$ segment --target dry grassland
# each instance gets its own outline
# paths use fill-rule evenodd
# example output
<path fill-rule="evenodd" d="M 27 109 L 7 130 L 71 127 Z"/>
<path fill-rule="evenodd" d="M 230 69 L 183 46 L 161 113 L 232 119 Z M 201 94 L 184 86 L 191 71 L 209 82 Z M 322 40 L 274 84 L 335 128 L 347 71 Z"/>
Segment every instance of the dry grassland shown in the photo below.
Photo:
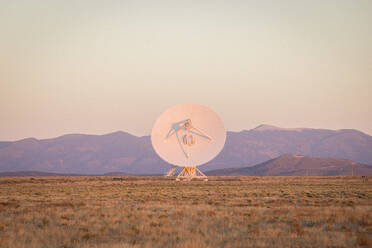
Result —
<path fill-rule="evenodd" d="M 61 248 L 76 247 L 216 247 L 372 247 L 372 178 L 350 177 L 258 177 L 212 178 L 208 181 L 177 182 L 158 177 L 129 177 L 120 179 L 111 177 L 57 177 L 53 178 L 0 178 L 0 247 L 24 248 L 43 247 L 57 247 Z"/>

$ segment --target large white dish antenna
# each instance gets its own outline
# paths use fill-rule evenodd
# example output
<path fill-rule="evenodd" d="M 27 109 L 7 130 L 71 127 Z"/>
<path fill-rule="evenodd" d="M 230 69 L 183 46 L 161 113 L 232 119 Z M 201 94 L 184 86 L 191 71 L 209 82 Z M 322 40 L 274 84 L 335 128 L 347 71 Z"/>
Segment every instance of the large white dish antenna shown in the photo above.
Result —
<path fill-rule="evenodd" d="M 194 167 L 208 162 L 218 155 L 225 143 L 226 137 L 226 132 L 222 120 L 215 112 L 204 106 L 196 104 L 182 104 L 170 108 L 161 114 L 154 124 L 151 135 L 151 140 L 155 151 L 162 159 L 171 164 L 181 167 Z"/>

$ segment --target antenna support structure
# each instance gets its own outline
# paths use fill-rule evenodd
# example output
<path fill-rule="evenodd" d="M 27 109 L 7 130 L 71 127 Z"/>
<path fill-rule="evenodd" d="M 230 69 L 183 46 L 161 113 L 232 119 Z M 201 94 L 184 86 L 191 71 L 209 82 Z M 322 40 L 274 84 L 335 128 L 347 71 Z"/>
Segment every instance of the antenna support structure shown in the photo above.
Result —
<path fill-rule="evenodd" d="M 185 166 L 187 167 L 183 167 L 182 171 L 180 172 L 176 178 L 176 181 L 180 181 L 182 180 L 186 181 L 190 181 L 193 179 L 203 179 L 204 181 L 208 181 L 208 179 L 206 175 L 202 172 L 195 166 Z M 167 177 L 174 176 L 174 173 L 177 167 L 172 167 L 165 176 Z"/>

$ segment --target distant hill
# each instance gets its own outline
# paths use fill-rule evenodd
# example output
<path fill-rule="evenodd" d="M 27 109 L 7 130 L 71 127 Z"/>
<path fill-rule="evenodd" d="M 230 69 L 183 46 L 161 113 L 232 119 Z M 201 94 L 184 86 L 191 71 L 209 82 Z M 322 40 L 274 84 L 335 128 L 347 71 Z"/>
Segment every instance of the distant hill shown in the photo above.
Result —
<path fill-rule="evenodd" d="M 38 140 L 34 138 L 29 138 L 14 142 L 0 149 L 0 171 L 41 171 L 59 173 L 94 174 L 102 174 L 114 171 L 124 172 L 131 174 L 149 174 L 153 172 L 163 172 L 172 167 L 161 160 L 155 153 L 152 147 L 149 136 L 141 137 L 137 137 L 124 132 L 117 132 L 104 135 L 93 135 L 71 134 L 51 139 Z"/>
<path fill-rule="evenodd" d="M 19 171 L 15 172 L 0 172 L 0 177 L 48 177 L 53 176 L 51 177 L 58 176 L 116 176 L 120 177 L 127 176 L 133 176 L 135 175 L 121 172 L 113 172 L 102 174 L 76 174 L 56 173 L 48 172 L 34 171 Z"/>
<path fill-rule="evenodd" d="M 314 129 L 304 128 L 291 128 L 293 129 L 280 128 L 268 125 L 261 125 L 253 129 L 236 132 L 228 132 L 226 143 L 224 148 L 217 158 L 206 165 L 201 167 L 203 171 L 233 167 L 253 165 L 275 158 L 286 153 L 299 154 L 315 157 L 328 157 L 349 159 L 364 164 L 372 164 L 372 136 L 368 135 L 356 130 L 347 129 L 339 130 Z"/>
<path fill-rule="evenodd" d="M 105 176 L 120 176 L 118 177 L 125 176 L 133 176 L 133 174 L 130 174 L 122 172 L 109 172 L 111 173 L 106 173 L 102 175 Z"/>
<path fill-rule="evenodd" d="M 279 157 L 257 165 L 249 167 L 232 168 L 207 171 L 206 174 L 212 176 L 307 176 L 348 176 L 352 175 L 359 176 L 372 176 L 372 166 L 360 164 L 349 160 L 333 158 L 319 158 L 290 154 L 284 154 Z"/>
<path fill-rule="evenodd" d="M 85 175 L 75 174 L 70 174 L 58 173 L 54 173 L 35 171 L 20 171 L 16 172 L 0 172 L 0 177 L 37 177 L 56 176 L 83 176 Z"/>
<path fill-rule="evenodd" d="M 139 137 L 120 131 L 104 135 L 70 134 L 55 138 L 39 140 L 34 138 L 30 138 L 12 142 L 0 142 L 0 172 L 9 171 L 41 171 L 59 173 L 90 174 L 102 174 L 116 171 L 131 174 L 162 174 L 169 170 L 172 166 L 161 160 L 153 150 L 149 136 Z M 204 171 L 226 168 L 247 166 L 261 163 L 287 153 L 298 154 L 316 157 L 332 157 L 352 160 L 364 164 L 372 164 L 372 137 L 357 130 L 334 130 L 299 128 L 291 129 L 280 128 L 268 125 L 261 125 L 256 128 L 239 132 L 228 132 L 225 146 L 221 153 L 212 161 L 199 168 Z"/>
<path fill-rule="evenodd" d="M 0 140 L 0 149 L 5 147 L 13 143 L 11 142 L 1 142 Z"/>

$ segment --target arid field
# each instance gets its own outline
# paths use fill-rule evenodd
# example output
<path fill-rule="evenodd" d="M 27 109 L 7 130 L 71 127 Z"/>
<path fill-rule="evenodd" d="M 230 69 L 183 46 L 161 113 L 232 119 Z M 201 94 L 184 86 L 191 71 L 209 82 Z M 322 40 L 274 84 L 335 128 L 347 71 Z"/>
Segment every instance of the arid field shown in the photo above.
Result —
<path fill-rule="evenodd" d="M 372 247 L 372 178 L 352 177 L 210 177 L 210 181 L 177 182 L 158 177 L 57 177 L 29 178 L 0 178 L 0 247 L 61 247 L 228 247 Z"/>

